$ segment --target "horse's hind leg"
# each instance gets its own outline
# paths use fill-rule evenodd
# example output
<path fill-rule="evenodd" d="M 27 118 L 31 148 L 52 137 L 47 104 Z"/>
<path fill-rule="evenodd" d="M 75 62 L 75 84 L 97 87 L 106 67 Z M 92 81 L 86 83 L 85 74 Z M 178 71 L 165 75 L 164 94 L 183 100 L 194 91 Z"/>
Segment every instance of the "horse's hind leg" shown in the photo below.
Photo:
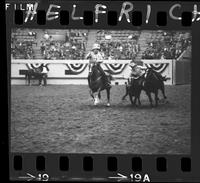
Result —
<path fill-rule="evenodd" d="M 150 105 L 152 108 L 153 106 L 151 94 L 150 92 L 146 92 L 147 95 L 149 99 Z"/>
<path fill-rule="evenodd" d="M 47 74 L 44 74 L 43 80 L 44 82 L 44 86 L 47 86 Z"/>
<path fill-rule="evenodd" d="M 138 105 L 141 106 L 140 96 L 138 96 Z"/>
<path fill-rule="evenodd" d="M 167 99 L 166 101 L 167 98 L 165 94 L 165 89 L 164 84 L 163 84 L 160 89 L 162 93 L 163 96 L 163 100 L 161 100 L 165 103 L 168 103 Z"/>
<path fill-rule="evenodd" d="M 135 97 L 138 101 L 138 106 L 141 106 L 140 96 L 141 94 L 141 90 L 140 90 L 134 95 L 137 97 Z M 136 100 L 136 102 L 137 102 L 137 101 Z"/>
<path fill-rule="evenodd" d="M 108 88 L 106 89 L 107 95 L 107 105 L 109 108 L 110 104 L 110 88 Z"/>
<path fill-rule="evenodd" d="M 133 99 L 131 94 L 129 92 L 129 97 L 132 105 L 134 105 Z"/>
<path fill-rule="evenodd" d="M 101 93 L 99 91 L 98 96 L 100 100 L 101 98 Z"/>
<path fill-rule="evenodd" d="M 164 83 L 161 87 L 161 91 L 163 95 L 163 98 L 166 99 L 168 98 L 166 96 L 165 93 Z"/>
<path fill-rule="evenodd" d="M 28 75 L 28 79 L 27 77 L 28 81 L 28 85 L 31 86 L 31 75 Z"/>
<path fill-rule="evenodd" d="M 138 98 L 138 96 L 135 96 L 133 103 L 133 106 L 137 106 L 136 102 Z"/>
<path fill-rule="evenodd" d="M 128 94 L 127 92 L 122 98 L 122 100 L 126 100 L 125 99 Z"/>
<path fill-rule="evenodd" d="M 25 76 L 25 85 L 28 85 L 28 77 L 26 73 Z"/>
<path fill-rule="evenodd" d="M 126 84 L 126 92 L 124 96 L 123 95 L 122 100 L 126 100 L 125 99 L 128 94 L 128 86 Z"/>
<path fill-rule="evenodd" d="M 159 106 L 158 105 L 158 90 L 156 90 L 154 94 L 155 94 L 155 107 Z"/>

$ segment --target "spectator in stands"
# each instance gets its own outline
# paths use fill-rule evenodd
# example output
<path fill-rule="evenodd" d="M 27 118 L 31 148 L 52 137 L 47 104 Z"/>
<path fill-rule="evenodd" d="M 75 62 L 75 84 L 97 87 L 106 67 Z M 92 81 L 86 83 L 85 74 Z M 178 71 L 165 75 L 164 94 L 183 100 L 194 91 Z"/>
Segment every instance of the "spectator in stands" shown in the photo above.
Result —
<path fill-rule="evenodd" d="M 45 54 L 46 45 L 42 40 L 41 42 L 41 47 L 40 48 L 42 56 L 46 55 Z"/>
<path fill-rule="evenodd" d="M 49 34 L 45 31 L 43 38 L 46 40 L 50 39 L 49 38 Z"/>

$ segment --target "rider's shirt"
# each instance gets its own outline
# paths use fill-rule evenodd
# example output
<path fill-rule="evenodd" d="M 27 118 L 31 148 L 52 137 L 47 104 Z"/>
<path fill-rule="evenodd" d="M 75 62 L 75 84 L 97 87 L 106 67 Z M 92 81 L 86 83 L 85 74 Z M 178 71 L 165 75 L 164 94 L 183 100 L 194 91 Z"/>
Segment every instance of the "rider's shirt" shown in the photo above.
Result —
<path fill-rule="evenodd" d="M 90 52 L 86 55 L 86 58 L 90 58 L 90 63 L 94 63 L 100 61 L 104 60 L 103 59 L 103 55 L 99 52 L 96 54 L 92 51 Z"/>
<path fill-rule="evenodd" d="M 132 71 L 130 77 L 139 77 L 145 74 L 145 69 L 146 71 L 147 67 L 138 65 L 134 67 L 133 66 Z"/>
<path fill-rule="evenodd" d="M 131 77 L 132 73 L 132 69 L 129 67 L 128 67 L 124 75 L 122 76 L 126 79 L 127 79 Z"/>
<path fill-rule="evenodd" d="M 92 51 L 90 52 L 86 55 L 86 59 L 90 58 L 89 59 L 89 72 L 91 72 L 91 65 L 93 64 L 101 61 L 102 63 L 103 59 L 103 54 L 100 52 L 99 52 L 96 54 Z"/>

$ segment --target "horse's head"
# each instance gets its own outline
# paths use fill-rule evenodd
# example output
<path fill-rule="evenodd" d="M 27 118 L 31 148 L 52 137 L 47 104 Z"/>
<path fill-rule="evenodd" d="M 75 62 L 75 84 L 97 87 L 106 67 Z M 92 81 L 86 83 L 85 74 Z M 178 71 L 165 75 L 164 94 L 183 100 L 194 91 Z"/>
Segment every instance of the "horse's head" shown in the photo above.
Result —
<path fill-rule="evenodd" d="M 94 63 L 91 70 L 92 72 L 92 76 L 95 77 L 95 78 L 100 76 L 101 74 L 101 72 L 99 70 L 99 63 L 95 63 L 95 65 Z"/>
<path fill-rule="evenodd" d="M 156 70 L 155 72 L 152 68 L 149 68 L 147 71 L 146 77 L 145 80 L 148 81 L 154 82 L 159 81 L 158 75 L 156 74 Z"/>

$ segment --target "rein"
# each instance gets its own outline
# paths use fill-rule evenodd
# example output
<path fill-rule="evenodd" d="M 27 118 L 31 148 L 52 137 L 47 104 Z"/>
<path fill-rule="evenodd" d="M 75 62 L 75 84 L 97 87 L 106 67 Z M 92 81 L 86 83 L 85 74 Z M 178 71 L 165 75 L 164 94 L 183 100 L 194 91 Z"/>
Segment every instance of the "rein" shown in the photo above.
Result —
<path fill-rule="evenodd" d="M 94 81 L 93 82 L 96 82 L 102 78 L 102 75 L 100 76 Z M 94 71 L 93 69 L 92 72 L 90 76 L 90 82 L 92 82 L 91 78 L 92 78 L 92 73 L 93 75 Z"/>
<path fill-rule="evenodd" d="M 151 73 L 158 81 L 159 79 L 156 74 L 152 71 L 151 72 Z"/>
<path fill-rule="evenodd" d="M 94 81 L 93 82 L 95 82 L 96 82 L 102 78 L 102 76 L 100 76 Z M 90 83 L 91 81 L 92 83 L 91 79 L 92 77 L 90 75 Z"/>

